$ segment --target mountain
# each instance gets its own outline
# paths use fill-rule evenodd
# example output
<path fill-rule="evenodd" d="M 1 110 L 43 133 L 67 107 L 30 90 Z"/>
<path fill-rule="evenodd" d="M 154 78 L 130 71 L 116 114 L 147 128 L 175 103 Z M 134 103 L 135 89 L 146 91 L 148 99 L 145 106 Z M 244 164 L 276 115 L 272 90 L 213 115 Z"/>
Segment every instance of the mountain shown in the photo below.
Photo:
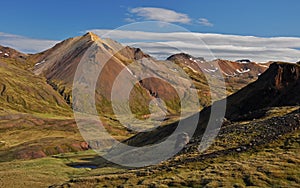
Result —
<path fill-rule="evenodd" d="M 227 118 L 234 120 L 237 119 L 245 114 L 250 113 L 254 111 L 268 107 L 293 106 L 299 105 L 300 98 L 299 94 L 300 88 L 300 66 L 297 64 L 284 63 L 276 62 L 271 64 L 269 69 L 263 74 L 259 78 L 256 82 L 250 84 L 246 87 L 242 89 L 235 94 L 231 96 L 227 99 L 228 106 L 226 114 Z"/>
<path fill-rule="evenodd" d="M 80 61 L 89 48 L 98 48 L 97 58 L 92 61 L 102 62 L 100 64 L 104 64 L 103 59 L 107 59 L 108 63 L 104 67 L 98 80 L 97 87 L 96 96 L 98 103 L 98 111 L 105 113 L 112 113 L 112 109 L 107 105 L 102 105 L 110 103 L 112 85 L 115 79 L 121 71 L 125 69 L 129 75 L 133 72 L 140 75 L 141 69 L 127 66 L 135 62 L 141 63 L 145 59 L 150 62 L 144 63 L 144 71 L 149 71 L 158 78 L 150 78 L 144 79 L 135 84 L 131 97 L 144 99 L 137 103 L 132 99 L 133 104 L 131 106 L 132 110 L 137 113 L 148 114 L 148 103 L 154 98 L 158 96 L 163 99 L 167 104 L 170 114 L 179 113 L 179 99 L 172 86 L 164 81 L 167 78 L 169 82 L 177 82 L 178 87 L 183 88 L 188 86 L 180 86 L 183 82 L 179 83 L 177 77 L 180 76 L 186 83 L 190 82 L 177 72 L 178 64 L 193 81 L 199 95 L 200 103 L 202 107 L 209 106 L 211 102 L 210 94 L 206 76 L 210 76 L 215 71 L 216 67 L 221 67 L 228 89 L 228 94 L 232 94 L 249 83 L 257 79 L 258 76 L 267 69 L 267 65 L 263 65 L 254 63 L 239 63 L 222 60 L 207 62 L 203 59 L 196 65 L 198 59 L 186 54 L 176 54 L 168 58 L 167 61 L 159 61 L 146 54 L 139 49 L 121 45 L 121 44 L 110 39 L 101 39 L 93 33 L 89 32 L 83 36 L 68 39 L 58 44 L 52 48 L 41 53 L 35 54 L 29 57 L 30 62 L 34 62 L 35 65 L 33 70 L 35 74 L 45 76 L 49 84 L 62 95 L 69 105 L 72 102 L 71 89 L 75 72 Z M 160 73 L 153 71 L 156 67 L 160 67 Z M 167 64 L 168 60 L 176 64 Z M 138 75 L 131 75 L 134 76 L 138 78 Z M 202 70 L 206 71 L 204 75 Z M 216 78 L 216 82 L 220 82 Z"/>
<path fill-rule="evenodd" d="M 44 186 L 56 187 L 127 186 L 140 186 L 154 187 L 165 186 L 182 187 L 204 186 L 213 187 L 219 186 L 232 187 L 255 186 L 262 187 L 275 186 L 296 187 L 299 182 L 299 129 L 300 120 L 299 111 L 299 83 L 300 65 L 280 62 L 261 64 L 245 60 L 235 62 L 222 60 L 207 61 L 203 58 L 197 58 L 187 54 L 175 54 L 164 60 L 158 60 L 145 53 L 140 49 L 126 46 L 110 39 L 102 39 L 92 33 L 88 33 L 83 36 L 68 39 L 43 52 L 35 54 L 24 54 L 13 49 L 0 46 L 0 168 L 0 186 L 9 187 L 46 187 Z M 180 96 L 190 104 L 200 102 L 200 109 L 188 109 L 182 118 L 183 124 L 189 131 L 191 119 L 200 118 L 195 133 L 183 150 L 170 159 L 157 165 L 136 169 L 126 169 L 105 160 L 90 149 L 92 144 L 99 145 L 98 140 L 85 141 L 79 132 L 72 110 L 77 110 L 74 102 L 86 102 L 86 96 L 75 100 L 72 95 L 72 85 L 76 70 L 83 71 L 79 65 L 81 61 L 93 62 L 88 67 L 89 73 L 80 79 L 79 83 L 88 87 L 95 70 L 103 69 L 97 81 L 95 95 L 98 111 L 105 129 L 115 138 L 129 145 L 155 147 L 154 143 L 162 142 L 177 129 L 180 112 Z M 225 80 L 227 99 L 225 119 L 220 119 L 220 114 L 213 114 L 213 122 L 223 122 L 215 141 L 205 152 L 198 152 L 199 146 L 213 107 L 217 107 L 225 102 L 218 93 L 223 91 L 220 85 Z M 129 97 L 130 109 L 136 117 L 132 118 L 127 114 L 117 117 L 113 114 L 112 105 L 110 101 L 113 84 L 117 84 L 117 94 L 122 93 L 124 88 L 134 86 Z M 150 120 L 151 125 L 156 120 L 163 123 L 156 128 L 150 127 L 152 131 L 137 133 L 129 127 L 125 127 L 119 122 L 126 121 L 131 126 L 140 126 L 148 128 L 148 124 L 141 124 L 137 119 Z M 121 150 L 116 157 L 132 160 L 131 156 L 152 155 L 147 149 L 137 155 L 131 155 L 134 150 Z M 161 120 L 159 115 L 153 117 L 149 115 L 155 107 L 166 111 L 167 117 Z M 125 73 L 120 81 L 131 81 L 131 85 L 124 85 L 116 80 L 121 72 Z M 198 98 L 188 98 L 187 88 L 198 94 Z M 124 98 L 118 98 L 118 108 L 124 108 Z M 161 98 L 165 101 L 166 109 L 157 104 L 161 104 L 157 98 Z M 211 90 L 215 91 L 213 96 L 215 101 L 211 101 Z M 150 77 L 143 79 L 143 73 Z M 115 152 L 113 147 L 107 153 Z M 93 123 L 93 119 L 88 119 L 88 123 Z M 172 146 L 164 149 L 173 150 Z M 212 88 L 207 85 L 209 80 Z"/>
<path fill-rule="evenodd" d="M 251 83 L 237 92 L 227 97 L 225 102 L 225 99 L 216 102 L 212 105 L 216 108 L 220 107 L 224 104 L 226 104 L 226 109 L 225 118 L 230 121 L 243 121 L 247 120 L 250 121 L 254 119 L 262 118 L 270 113 L 270 109 L 276 107 L 299 106 L 300 77 L 299 76 L 300 66 L 297 64 L 278 62 L 274 62 L 255 82 Z M 177 127 L 179 122 L 175 122 L 166 126 L 160 127 L 150 132 L 137 134 L 124 142 L 128 143 L 129 145 L 140 146 L 156 143 L 162 141 L 174 131 Z M 196 137 L 202 136 L 207 126 L 210 117 L 212 106 L 205 108 L 199 113 L 182 120 L 182 123 L 188 124 L 195 118 L 199 117 L 197 129 L 194 135 Z M 221 119 L 217 113 L 212 116 L 216 119 Z"/>
<path fill-rule="evenodd" d="M 237 77 L 242 76 L 246 78 L 251 78 L 249 77 L 255 78 L 264 72 L 269 66 L 268 64 L 257 63 L 249 61 L 245 62 L 241 62 L 237 61 L 236 62 L 225 60 L 218 59 L 213 61 L 207 61 L 203 58 L 199 57 L 197 58 L 185 53 L 181 53 L 179 54 L 175 54 L 167 58 L 167 60 L 172 61 L 179 64 L 183 64 L 194 69 L 195 70 L 208 73 L 213 73 L 217 71 L 216 69 L 220 66 L 222 73 L 225 77 Z"/>
<path fill-rule="evenodd" d="M 260 63 L 250 62 L 236 62 L 225 60 L 218 59 L 213 61 L 206 61 L 204 58 L 194 57 L 188 54 L 181 53 L 179 54 L 175 54 L 167 58 L 167 60 L 171 61 L 177 64 L 181 67 L 187 67 L 194 70 L 191 74 L 194 72 L 198 72 L 205 75 L 210 76 L 218 75 L 218 71 L 221 71 L 222 74 L 226 83 L 227 91 L 228 91 L 228 95 L 232 94 L 245 86 L 250 83 L 254 81 L 269 67 L 269 63 L 264 64 Z M 192 76 L 194 75 L 189 75 Z"/>
<path fill-rule="evenodd" d="M 29 65 L 27 59 L 28 55 L 19 52 L 10 48 L 4 47 L 0 47 L 0 67 L 0 98 L 1 104 L 0 113 L 40 113 L 62 115 L 70 115 L 71 111 L 69 107 L 59 94 L 52 89 L 46 82 L 46 80 L 42 77 L 34 75 L 29 69 L 28 71 Z"/>
<path fill-rule="evenodd" d="M 95 48 L 95 59 L 92 60 L 99 63 L 98 68 L 103 68 L 98 80 L 96 90 L 97 107 L 100 113 L 107 114 L 112 114 L 112 108 L 110 104 L 111 92 L 113 84 L 120 71 L 125 70 L 130 77 L 132 72 L 128 69 L 126 69 L 126 65 L 127 65 L 142 58 L 149 58 L 151 59 L 149 55 L 145 54 L 139 49 L 124 46 L 110 39 L 101 39 L 96 35 L 90 32 L 83 36 L 68 39 L 58 44 L 52 48 L 44 52 L 33 55 L 30 59 L 35 62 L 34 71 L 35 74 L 45 76 L 49 84 L 62 95 L 68 103 L 72 103 L 72 97 L 71 99 L 72 92 L 71 88 L 73 83 L 74 76 L 80 61 L 89 48 Z M 131 93 L 131 97 L 136 99 L 140 98 L 140 100 L 133 101 L 131 107 L 134 112 L 139 112 L 143 114 L 149 113 L 147 109 L 148 108 L 148 104 L 153 98 L 148 90 L 144 88 L 142 84 L 138 82 L 134 86 L 133 90 Z M 102 61 L 107 60 L 107 63 Z M 93 78 L 86 78 L 87 80 Z"/>
<path fill-rule="evenodd" d="M 0 44 L 0 58 L 5 58 L 17 61 L 22 61 L 27 60 L 26 59 L 28 55 L 20 52 L 14 49 L 7 47 L 1 46 Z"/>
<path fill-rule="evenodd" d="M 274 62 L 267 71 L 260 76 L 258 80 L 232 95 L 228 97 L 226 120 L 220 128 L 214 142 L 204 151 L 199 151 L 201 144 L 206 142 L 202 141 L 203 129 L 210 113 L 211 107 L 206 108 L 200 112 L 199 124 L 195 134 L 181 152 L 168 160 L 155 165 L 139 168 L 116 170 L 120 167 L 97 156 L 86 161 L 86 157 L 68 164 L 72 166 L 94 166 L 92 172 L 57 184 L 53 184 L 52 187 L 60 187 L 64 186 L 75 187 L 108 186 L 116 186 L 175 187 L 273 187 L 279 186 L 284 187 L 297 187 L 299 183 L 299 143 L 300 139 L 299 88 L 299 72 L 300 66 L 297 64 Z M 126 141 L 129 145 L 140 146 L 149 144 L 149 148 L 154 147 L 153 143 L 158 143 L 165 140 L 174 130 L 179 122 L 160 127 L 150 132 L 138 134 Z M 151 156 L 155 152 L 145 149 L 143 153 L 136 149 L 119 152 L 116 157 L 132 160 L 129 156 L 137 152 L 136 158 L 145 154 Z M 185 126 L 189 126 L 188 121 L 191 117 L 183 121 Z M 219 103 L 224 103 L 224 99 L 213 104 L 217 107 Z M 108 167 L 117 171 L 106 171 Z M 236 110 L 239 104 L 242 111 Z M 168 151 L 173 148 L 162 148 Z M 103 170 L 100 176 L 99 170 Z"/>
<path fill-rule="evenodd" d="M 45 157 L 45 156 L 65 152 L 86 150 L 88 147 L 80 135 L 75 122 L 72 118 L 72 110 L 62 97 L 49 85 L 44 77 L 35 75 L 31 70 L 31 64 L 28 59 L 30 55 L 24 54 L 10 48 L 4 47 L 0 47 L 0 81 L 0 133 L 0 162 L 9 161 L 19 159 L 28 159 Z"/>
<path fill-rule="evenodd" d="M 217 65 L 228 72 L 224 73 L 229 95 L 256 79 L 259 73 L 264 71 L 265 67 L 254 63 L 242 64 L 221 60 L 207 62 L 202 58 L 195 58 L 186 54 L 176 54 L 170 57 L 165 61 L 157 60 L 146 54 L 140 49 L 123 45 L 110 39 L 102 39 L 90 32 L 82 36 L 68 39 L 43 52 L 35 54 L 24 54 L 10 48 L 0 47 L 1 76 L 0 81 L 1 100 L 2 104 L 0 111 L 6 121 L 11 120 L 10 126 L 16 127 L 17 121 L 12 120 L 16 117 L 6 115 L 15 112 L 18 119 L 26 119 L 43 128 L 45 124 L 40 124 L 37 116 L 42 116 L 41 122 L 49 122 L 48 118 L 57 120 L 58 124 L 65 124 L 60 120 L 63 116 L 70 123 L 72 118 L 72 87 L 74 76 L 80 62 L 92 49 L 94 52 L 92 62 L 101 62 L 93 69 L 103 68 L 98 80 L 96 90 L 96 105 L 105 126 L 116 138 L 123 140 L 133 135 L 134 131 L 122 126 L 119 121 L 114 115 L 111 102 L 111 90 L 116 78 L 121 71 L 125 71 L 127 79 L 136 81 L 130 94 L 130 108 L 136 117 L 142 119 L 149 119 L 149 102 L 158 97 L 166 102 L 167 116 L 162 124 L 168 124 L 177 120 L 180 113 L 180 102 L 179 95 L 184 96 L 186 101 L 191 104 L 197 102 L 198 98 L 191 99 L 187 94 L 186 87 L 198 94 L 201 109 L 184 109 L 188 112 L 184 116 L 194 113 L 211 104 L 210 88 L 214 89 L 217 95 L 222 79 L 215 77 L 211 70 L 216 69 Z M 41 153 L 45 145 L 37 145 L 27 152 L 23 145 L 31 139 L 27 138 L 15 146 L 13 156 L 16 152 L 27 153 L 20 155 L 27 158 L 45 155 Z M 135 126 L 149 126 L 137 123 L 125 114 L 121 118 Z M 67 144 L 70 141 L 62 139 L 56 146 Z M 55 131 L 53 137 L 45 139 L 45 143 L 52 139 L 61 133 Z M 138 80 L 144 73 L 149 74 L 150 78 Z M 239 80 L 239 76 L 246 76 L 243 82 L 229 80 L 234 79 Z M 212 88 L 208 86 L 208 79 L 213 80 Z M 78 142 L 83 142 L 82 138 L 76 133 Z M 225 76 L 231 71 L 237 71 L 231 76 Z M 194 64 L 199 60 L 200 69 Z M 173 88 L 172 83 L 176 85 L 178 92 Z M 84 97 L 75 102 L 85 101 Z M 125 105 L 121 100 L 120 109 Z M 117 93 L 122 93 L 122 85 Z M 18 134 L 22 136 L 22 131 L 18 129 Z M 17 114 L 27 112 L 26 116 Z M 36 152 L 41 155 L 27 154 Z M 249 68 L 254 71 L 242 71 Z M 84 81 L 89 81 L 90 77 L 86 77 Z M 213 96 L 218 100 L 222 96 Z M 104 67 L 103 60 L 108 60 Z M 70 129 L 64 126 L 63 130 Z M 9 143 L 8 148 L 13 147 Z M 73 122 L 68 124 L 74 126 Z M 27 128 L 28 124 L 23 124 Z M 69 133 L 64 136 L 68 137 Z"/>

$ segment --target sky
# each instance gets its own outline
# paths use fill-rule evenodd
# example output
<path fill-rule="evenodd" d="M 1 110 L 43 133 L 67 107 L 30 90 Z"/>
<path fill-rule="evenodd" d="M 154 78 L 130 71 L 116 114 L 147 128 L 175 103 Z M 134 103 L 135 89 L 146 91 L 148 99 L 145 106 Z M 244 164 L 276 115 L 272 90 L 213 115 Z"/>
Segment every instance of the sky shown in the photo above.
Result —
<path fill-rule="evenodd" d="M 198 35 L 212 50 L 216 57 L 232 59 L 239 58 L 253 58 L 258 61 L 266 61 L 280 58 L 280 53 L 285 55 L 281 60 L 292 61 L 298 59 L 300 46 L 300 32 L 299 15 L 300 1 L 296 0 L 254 0 L 250 1 L 242 0 L 188 0 L 184 1 L 174 0 L 114 0 L 104 1 L 96 0 L 74 1 L 68 0 L 36 1 L 32 0 L 22 1 L 1 1 L 0 10 L 1 23 L 0 28 L 0 45 L 10 46 L 22 51 L 31 53 L 43 50 L 64 39 L 84 34 L 87 31 L 93 31 L 100 35 L 105 31 L 110 31 L 128 24 L 146 21 L 160 21 L 180 26 L 192 34 L 216 34 L 211 36 Z M 185 37 L 180 41 L 178 36 L 174 39 L 160 40 L 176 47 L 186 49 L 187 44 L 193 46 L 193 50 L 187 50 L 195 55 L 202 55 L 196 53 L 196 44 L 192 43 L 183 44 Z M 155 54 L 162 49 L 162 45 L 140 42 L 135 46 L 142 47 Z M 116 40 L 126 41 L 125 44 L 133 44 L 124 37 L 112 38 Z M 171 33 L 176 31 L 166 29 L 162 31 Z M 171 49 L 162 51 L 166 54 L 171 53 Z M 160 34 L 161 30 L 155 30 L 155 32 Z M 155 52 L 155 48 L 160 49 Z M 256 37 L 254 39 L 248 36 Z"/>

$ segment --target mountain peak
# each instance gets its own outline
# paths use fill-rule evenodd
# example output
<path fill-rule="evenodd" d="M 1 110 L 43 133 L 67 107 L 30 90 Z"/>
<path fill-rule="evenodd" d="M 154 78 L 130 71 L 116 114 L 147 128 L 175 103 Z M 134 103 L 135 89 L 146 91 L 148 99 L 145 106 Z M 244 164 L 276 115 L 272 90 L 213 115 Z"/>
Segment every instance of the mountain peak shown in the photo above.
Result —
<path fill-rule="evenodd" d="M 174 54 L 168 57 L 167 60 L 171 61 L 174 60 L 178 59 L 197 60 L 204 61 L 206 60 L 202 57 L 195 57 L 189 54 L 183 53 L 176 53 L 178 54 Z"/>
<path fill-rule="evenodd" d="M 99 36 L 92 32 L 87 32 L 84 36 L 85 37 L 89 37 L 92 41 L 96 41 L 101 39 L 100 38 Z"/>

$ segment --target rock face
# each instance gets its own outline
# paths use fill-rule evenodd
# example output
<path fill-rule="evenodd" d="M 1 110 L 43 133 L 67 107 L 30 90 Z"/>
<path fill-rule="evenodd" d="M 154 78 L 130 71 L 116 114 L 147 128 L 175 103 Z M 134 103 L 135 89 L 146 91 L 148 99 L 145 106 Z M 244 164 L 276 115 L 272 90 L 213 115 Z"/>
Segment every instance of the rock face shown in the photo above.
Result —
<path fill-rule="evenodd" d="M 273 69 L 277 69 L 277 74 L 275 77 L 275 87 L 279 90 L 281 90 L 289 86 L 290 85 L 292 85 L 299 80 L 300 74 L 300 70 L 298 66 L 295 66 L 291 64 L 276 64 L 276 67 Z M 274 64 L 273 66 L 275 66 Z"/>
<path fill-rule="evenodd" d="M 126 50 L 123 51 L 129 50 L 128 51 L 130 52 L 128 58 L 136 60 L 139 60 L 143 58 L 149 58 L 151 57 L 147 54 L 146 54 L 139 48 L 126 47 Z M 126 52 L 121 51 L 121 53 L 123 53 L 125 55 L 124 53 Z"/>
<path fill-rule="evenodd" d="M 257 81 L 249 85 L 233 95 L 228 97 L 227 119 L 233 119 L 237 118 L 242 115 L 249 112 L 268 107 L 288 106 L 299 105 L 300 98 L 299 94 L 300 88 L 300 65 L 294 64 L 276 62 L 271 64 L 269 69 L 265 73 L 261 75 Z"/>

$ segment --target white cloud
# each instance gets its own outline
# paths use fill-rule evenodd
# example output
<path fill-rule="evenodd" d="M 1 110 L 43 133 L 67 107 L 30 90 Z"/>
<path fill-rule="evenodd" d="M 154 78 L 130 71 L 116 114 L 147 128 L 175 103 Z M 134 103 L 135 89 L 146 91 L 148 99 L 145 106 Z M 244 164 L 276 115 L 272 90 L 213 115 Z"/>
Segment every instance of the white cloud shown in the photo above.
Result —
<path fill-rule="evenodd" d="M 265 62 L 271 60 L 276 60 L 289 61 L 293 62 L 297 61 L 300 56 L 300 51 L 298 50 L 287 48 L 276 48 L 254 47 L 246 47 L 226 45 L 213 45 L 203 46 L 195 44 L 180 42 L 162 42 L 158 43 L 129 43 L 127 44 L 139 47 L 143 49 L 149 53 L 154 55 L 160 58 L 165 58 L 172 54 L 177 53 L 184 52 L 196 56 L 201 57 L 205 57 L 206 59 L 210 59 L 219 58 L 233 60 L 248 58 L 255 61 L 261 62 Z M 212 52 L 213 56 L 209 53 Z"/>
<path fill-rule="evenodd" d="M 186 24 L 191 22 L 191 20 L 188 15 L 181 13 L 176 12 L 172 10 L 160 8 L 148 7 L 138 7 L 136 8 L 130 9 L 130 13 L 131 13 L 137 16 L 146 20 L 159 21 L 161 21 L 171 23 L 184 23 Z"/>
<path fill-rule="evenodd" d="M 242 58 L 248 58 L 254 61 L 260 62 L 264 62 L 272 60 L 277 60 L 293 62 L 300 60 L 300 38 L 294 37 L 275 37 L 269 38 L 249 36 L 230 35 L 220 34 L 210 34 L 190 32 L 177 32 L 161 33 L 137 31 L 107 30 L 89 30 L 105 38 L 110 38 L 121 41 L 126 41 L 125 44 L 132 45 L 142 48 L 145 51 L 160 58 L 183 51 L 194 56 L 210 58 L 222 58 L 230 60 L 236 60 Z"/>
<path fill-rule="evenodd" d="M 35 39 L 29 38 L 17 35 L 10 34 L 6 33 L 0 32 L 0 45 L 10 47 L 22 52 L 29 53 L 33 53 L 40 52 L 49 48 L 53 46 L 60 41 L 37 39 Z"/>
<path fill-rule="evenodd" d="M 157 32 L 130 31 L 114 30 L 89 30 L 105 38 L 111 38 L 115 40 L 120 41 L 127 45 L 132 45 L 140 48 L 144 51 L 159 58 L 164 58 L 175 53 L 183 52 L 188 53 L 194 56 L 203 57 L 207 59 L 220 58 L 231 60 L 235 60 L 243 58 L 248 58 L 254 61 L 260 62 L 264 62 L 272 60 L 277 60 L 293 62 L 299 61 L 300 57 L 300 38 L 294 37 L 275 37 L 269 38 L 249 36 L 245 36 L 231 35 L 188 32 L 169 32 L 165 33 Z M 17 35 L 9 34 L 0 32 L 0 45 L 11 47 L 23 52 L 32 53 L 43 51 L 55 45 L 59 41 L 35 39 L 25 37 Z"/>
<path fill-rule="evenodd" d="M 128 18 L 130 17 L 124 19 L 125 21 L 130 23 L 135 22 L 136 22 L 136 20 L 132 18 Z"/>
<path fill-rule="evenodd" d="M 205 18 L 199 18 L 198 23 L 199 23 L 204 26 L 211 27 L 215 26 L 207 19 Z"/>

